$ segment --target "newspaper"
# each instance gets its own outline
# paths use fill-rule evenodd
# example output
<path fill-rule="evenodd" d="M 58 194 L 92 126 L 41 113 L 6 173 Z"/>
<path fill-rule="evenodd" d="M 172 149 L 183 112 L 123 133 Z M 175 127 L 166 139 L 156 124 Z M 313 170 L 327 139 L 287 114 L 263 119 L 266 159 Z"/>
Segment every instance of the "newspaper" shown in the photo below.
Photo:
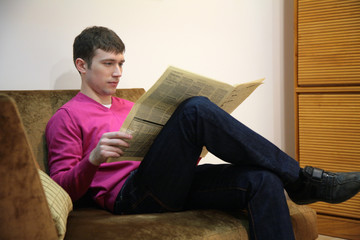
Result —
<path fill-rule="evenodd" d="M 229 113 L 230 113 L 237 107 L 262 83 L 264 79 L 254 81 L 233 86 L 229 84 L 214 80 L 170 66 L 153 86 L 143 95 L 139 99 L 134 105 L 122 126 L 120 131 L 127 132 L 134 137 L 129 141 L 130 147 L 125 149 L 123 157 L 117 158 L 110 158 L 108 162 L 127 160 L 141 161 L 148 151 L 154 140 L 180 103 L 189 98 L 195 96 L 206 96 L 213 102 Z M 204 150 L 201 156 L 206 155 L 206 150 Z"/>

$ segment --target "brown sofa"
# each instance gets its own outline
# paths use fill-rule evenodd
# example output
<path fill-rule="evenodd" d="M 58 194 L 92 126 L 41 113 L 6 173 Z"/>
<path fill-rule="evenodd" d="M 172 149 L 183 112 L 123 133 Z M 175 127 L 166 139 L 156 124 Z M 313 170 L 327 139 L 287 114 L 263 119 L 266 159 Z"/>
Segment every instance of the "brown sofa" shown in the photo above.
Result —
<path fill-rule="evenodd" d="M 0 91 L 0 120 L 1 136 L 0 155 L 0 182 L 2 186 L 0 192 L 0 239 L 58 239 L 57 233 L 49 209 L 39 176 L 37 168 L 47 171 L 46 148 L 44 136 L 44 130 L 47 122 L 57 109 L 77 93 L 77 90 L 42 90 L 38 91 Z M 198 210 L 172 213 L 117 216 L 98 208 L 86 199 L 73 204 L 75 209 L 69 213 L 65 239 L 161 239 L 248 239 L 248 221 L 245 213 L 238 212 L 225 212 L 217 210 Z M 308 240 L 317 239 L 316 212 L 307 206 L 298 206 L 289 200 L 288 203 L 295 234 L 297 240 Z M 143 93 L 144 89 L 118 89 L 117 96 L 134 101 Z"/>

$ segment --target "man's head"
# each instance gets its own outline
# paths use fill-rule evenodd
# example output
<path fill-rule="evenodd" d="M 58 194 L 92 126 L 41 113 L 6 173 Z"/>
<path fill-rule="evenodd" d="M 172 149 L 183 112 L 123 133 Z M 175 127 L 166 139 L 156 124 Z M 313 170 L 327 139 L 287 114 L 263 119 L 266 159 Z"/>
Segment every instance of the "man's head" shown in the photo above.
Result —
<path fill-rule="evenodd" d="M 119 37 L 115 32 L 107 28 L 103 27 L 93 26 L 95 27 L 89 27 L 84 30 L 75 38 L 73 46 L 73 60 L 75 64 L 76 59 L 79 58 L 83 59 L 87 64 L 89 69 L 90 67 L 91 69 L 92 59 L 94 57 L 96 49 L 100 49 L 106 52 L 111 52 L 117 54 L 124 53 L 125 49 L 125 45 Z"/>
<path fill-rule="evenodd" d="M 73 47 L 74 55 L 74 63 L 81 76 L 81 87 L 80 91 L 84 94 L 96 101 L 103 104 L 111 104 L 111 97 L 116 91 L 116 89 L 122 75 L 124 59 L 124 45 L 120 38 L 111 30 L 104 27 L 92 27 L 84 30 L 75 39 Z"/>

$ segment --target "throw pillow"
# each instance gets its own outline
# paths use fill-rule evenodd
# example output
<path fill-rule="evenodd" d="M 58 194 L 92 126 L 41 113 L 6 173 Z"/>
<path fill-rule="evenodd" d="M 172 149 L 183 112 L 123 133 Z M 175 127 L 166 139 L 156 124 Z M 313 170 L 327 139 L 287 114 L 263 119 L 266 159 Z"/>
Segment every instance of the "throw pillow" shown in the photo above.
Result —
<path fill-rule="evenodd" d="M 58 235 L 58 239 L 61 240 L 65 237 L 66 227 L 68 215 L 72 210 L 73 207 L 71 199 L 67 192 L 47 175 L 46 173 L 39 169 L 38 170 L 39 174 L 46 197 L 50 210 L 53 220 L 55 224 Z"/>

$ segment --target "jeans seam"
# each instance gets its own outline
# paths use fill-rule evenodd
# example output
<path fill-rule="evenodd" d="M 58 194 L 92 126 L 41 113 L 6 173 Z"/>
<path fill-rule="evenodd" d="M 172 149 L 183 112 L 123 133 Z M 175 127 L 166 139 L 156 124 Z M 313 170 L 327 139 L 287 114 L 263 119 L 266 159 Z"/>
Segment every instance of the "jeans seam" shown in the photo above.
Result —
<path fill-rule="evenodd" d="M 252 228 L 249 228 L 250 231 L 250 229 L 254 230 L 252 232 L 255 240 L 257 239 L 255 227 L 255 223 L 254 222 L 252 213 L 251 209 L 251 205 L 249 201 L 248 206 L 249 220 L 251 220 Z"/>

